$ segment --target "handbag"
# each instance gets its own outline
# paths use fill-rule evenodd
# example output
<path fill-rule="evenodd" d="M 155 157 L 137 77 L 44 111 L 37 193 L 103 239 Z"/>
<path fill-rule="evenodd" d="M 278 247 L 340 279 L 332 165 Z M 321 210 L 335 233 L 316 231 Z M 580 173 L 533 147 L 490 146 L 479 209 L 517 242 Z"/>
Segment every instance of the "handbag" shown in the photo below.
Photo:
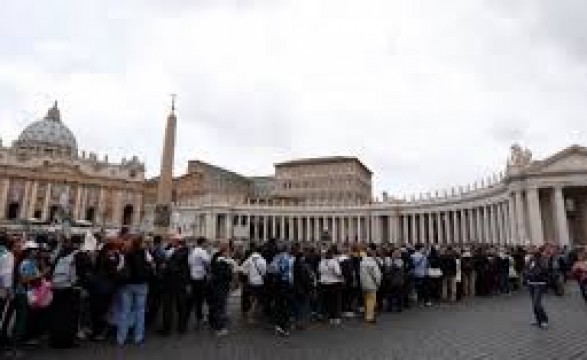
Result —
<path fill-rule="evenodd" d="M 27 291 L 27 301 L 30 307 L 34 309 L 40 309 L 48 307 L 51 303 L 53 299 L 53 295 L 51 283 L 43 279 L 39 285 Z"/>

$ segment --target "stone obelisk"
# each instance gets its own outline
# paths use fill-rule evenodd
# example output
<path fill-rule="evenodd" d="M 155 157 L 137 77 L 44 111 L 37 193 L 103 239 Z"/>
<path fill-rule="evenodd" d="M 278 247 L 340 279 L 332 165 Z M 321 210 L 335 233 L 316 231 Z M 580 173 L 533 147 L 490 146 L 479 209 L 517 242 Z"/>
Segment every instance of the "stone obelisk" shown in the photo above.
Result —
<path fill-rule="evenodd" d="M 175 113 L 175 95 L 172 95 L 172 104 L 171 111 L 167 118 L 161 163 L 160 173 L 157 192 L 157 201 L 155 211 L 155 217 L 154 222 L 156 234 L 165 237 L 169 235 L 171 218 L 173 169 L 176 129 L 176 125 L 177 119 Z"/>

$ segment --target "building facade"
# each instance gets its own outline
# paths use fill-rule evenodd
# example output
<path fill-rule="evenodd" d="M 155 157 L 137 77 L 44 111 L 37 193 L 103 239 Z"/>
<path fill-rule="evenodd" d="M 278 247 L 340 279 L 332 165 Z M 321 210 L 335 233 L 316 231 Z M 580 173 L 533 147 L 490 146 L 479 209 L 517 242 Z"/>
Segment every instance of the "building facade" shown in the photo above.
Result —
<path fill-rule="evenodd" d="M 304 242 L 327 241 L 335 243 L 350 242 L 366 242 L 406 244 L 426 243 L 433 244 L 466 244 L 471 243 L 540 245 L 547 242 L 569 245 L 587 244 L 587 148 L 575 145 L 565 149 L 543 160 L 533 160 L 530 152 L 514 144 L 505 171 L 477 184 L 454 188 L 448 191 L 400 200 L 388 197 L 382 201 L 359 204 L 330 204 L 326 203 L 282 204 L 277 203 L 209 204 L 176 206 L 174 210 L 174 226 L 186 234 L 217 239 L 240 238 L 261 241 L 273 238 Z M 281 184 L 294 176 L 286 174 L 280 178 Z"/>
<path fill-rule="evenodd" d="M 74 221 L 84 220 L 102 226 L 121 227 L 119 226 L 138 227 L 141 222 L 143 199 L 144 166 L 136 157 L 116 163 L 109 162 L 107 157 L 100 159 L 93 153 L 80 152 L 74 135 L 62 121 L 60 112 L 56 102 L 44 118 L 33 122 L 25 128 L 11 146 L 0 146 L 0 223 L 6 224 L 15 223 L 24 219 L 36 219 L 42 221 L 51 222 L 64 215 Z"/>
<path fill-rule="evenodd" d="M 370 202 L 372 197 L 372 173 L 364 164 L 354 157 L 320 157 L 322 158 L 302 159 L 275 164 L 275 195 L 282 198 L 291 199 L 296 203 L 302 205 L 310 205 L 314 204 L 331 205 L 365 204 Z"/>

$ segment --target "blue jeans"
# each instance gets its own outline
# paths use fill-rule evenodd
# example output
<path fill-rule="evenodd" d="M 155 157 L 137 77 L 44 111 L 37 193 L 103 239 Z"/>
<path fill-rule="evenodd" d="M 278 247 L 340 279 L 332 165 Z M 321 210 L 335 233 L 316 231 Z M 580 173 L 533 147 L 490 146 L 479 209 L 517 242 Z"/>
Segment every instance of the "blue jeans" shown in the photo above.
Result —
<path fill-rule="evenodd" d="M 529 284 L 528 287 L 532 301 L 533 310 L 535 317 L 537 323 L 539 324 L 548 323 L 548 317 L 542 305 L 542 298 L 546 291 L 546 285 L 533 284 Z"/>
<path fill-rule="evenodd" d="M 119 345 L 123 345 L 126 341 L 129 329 L 133 327 L 134 341 L 136 343 L 141 343 L 144 339 L 144 328 L 146 299 L 148 292 L 148 284 L 126 284 L 121 290 L 121 301 L 120 318 L 118 319 L 117 342 Z"/>

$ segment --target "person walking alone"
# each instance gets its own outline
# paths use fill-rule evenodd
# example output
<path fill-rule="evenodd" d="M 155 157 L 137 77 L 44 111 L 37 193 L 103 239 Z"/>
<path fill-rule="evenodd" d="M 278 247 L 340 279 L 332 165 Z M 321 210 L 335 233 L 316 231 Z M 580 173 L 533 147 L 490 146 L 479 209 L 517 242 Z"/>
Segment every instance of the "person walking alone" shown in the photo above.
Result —
<path fill-rule="evenodd" d="M 533 325 L 544 329 L 548 327 L 548 317 L 542 304 L 542 298 L 546 291 L 546 288 L 549 277 L 548 268 L 548 248 L 542 245 L 530 258 L 527 265 L 526 276 L 527 284 L 532 301 L 532 304 L 535 320 L 532 324 Z"/>

